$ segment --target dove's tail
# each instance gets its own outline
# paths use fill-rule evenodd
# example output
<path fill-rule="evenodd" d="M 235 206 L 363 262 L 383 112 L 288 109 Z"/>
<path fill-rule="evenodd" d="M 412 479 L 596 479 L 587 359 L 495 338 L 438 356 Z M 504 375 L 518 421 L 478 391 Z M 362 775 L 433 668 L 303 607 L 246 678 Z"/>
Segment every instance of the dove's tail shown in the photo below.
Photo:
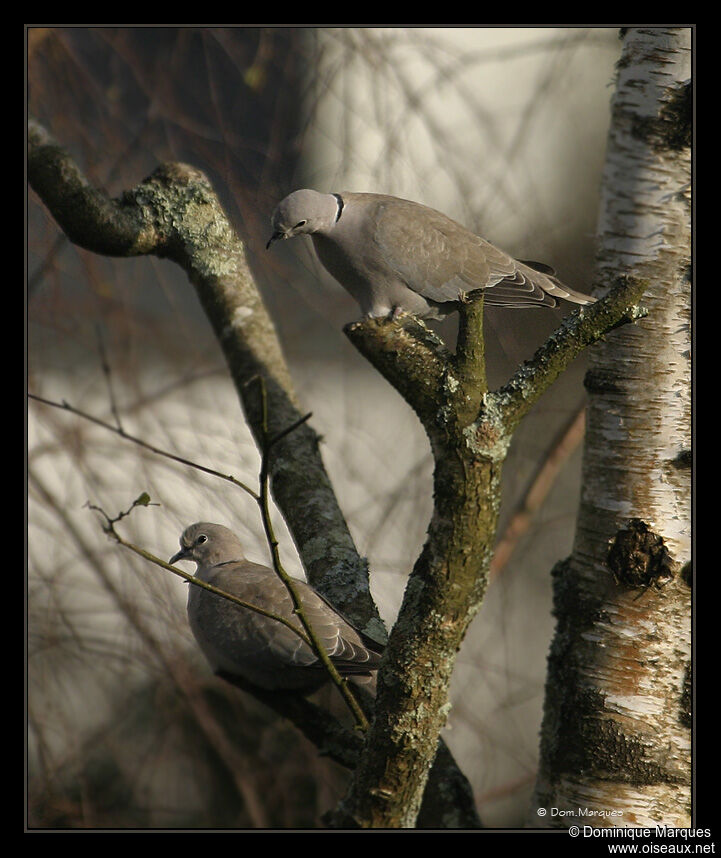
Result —
<path fill-rule="evenodd" d="M 555 298 L 559 298 L 574 303 L 584 305 L 595 303 L 597 300 L 596 298 L 574 290 L 567 286 L 557 278 L 555 270 L 546 264 L 527 260 L 519 260 L 525 266 L 535 272 L 542 274 L 542 278 L 534 278 L 536 283 L 549 295 Z"/>

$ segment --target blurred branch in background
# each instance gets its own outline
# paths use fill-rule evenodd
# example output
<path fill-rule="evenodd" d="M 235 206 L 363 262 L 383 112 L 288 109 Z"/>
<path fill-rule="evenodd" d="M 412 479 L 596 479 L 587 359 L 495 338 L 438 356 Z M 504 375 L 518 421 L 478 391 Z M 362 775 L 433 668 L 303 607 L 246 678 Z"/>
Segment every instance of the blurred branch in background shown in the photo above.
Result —
<path fill-rule="evenodd" d="M 562 435 L 541 464 L 538 471 L 507 526 L 496 546 L 490 569 L 491 580 L 502 572 L 522 536 L 532 527 L 534 518 L 541 509 L 547 496 L 566 461 L 582 442 L 585 429 L 585 406 L 572 418 Z"/>

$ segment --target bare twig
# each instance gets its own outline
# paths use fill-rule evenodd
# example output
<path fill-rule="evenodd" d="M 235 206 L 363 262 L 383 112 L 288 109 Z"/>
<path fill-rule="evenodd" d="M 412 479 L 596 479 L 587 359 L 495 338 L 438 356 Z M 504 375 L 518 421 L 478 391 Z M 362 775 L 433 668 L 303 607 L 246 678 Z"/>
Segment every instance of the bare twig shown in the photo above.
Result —
<path fill-rule="evenodd" d="M 102 507 L 89 503 L 86 504 L 87 508 L 99 513 L 104 519 L 103 528 L 104 532 L 119 544 L 136 554 L 176 575 L 192 585 L 197 586 L 236 604 L 240 607 L 248 609 L 281 623 L 291 630 L 307 644 L 311 646 L 309 639 L 295 626 L 283 617 L 256 606 L 201 580 L 192 574 L 183 571 L 157 557 L 150 552 L 124 539 L 115 529 L 115 525 L 121 520 L 126 517 L 138 506 L 148 506 L 151 502 L 147 493 L 142 493 L 131 505 L 128 509 L 111 518 Z"/>
<path fill-rule="evenodd" d="M 268 432 L 268 412 L 265 382 L 262 377 L 258 377 L 261 401 L 261 448 L 260 493 L 258 500 L 265 533 L 271 550 L 272 562 L 274 570 L 287 589 L 294 606 L 294 610 L 307 634 L 311 647 L 323 665 L 351 711 L 360 730 L 368 730 L 368 721 L 351 691 L 347 681 L 340 675 L 307 617 L 301 600 L 291 577 L 284 568 L 280 557 L 279 544 L 275 535 L 270 513 L 269 492 L 269 475 L 270 457 L 274 444 L 301 425 L 311 414 L 301 418 L 289 427 L 271 438 Z"/>
<path fill-rule="evenodd" d="M 349 707 L 361 729 L 365 730 L 368 726 L 367 720 L 344 678 L 340 676 L 306 616 L 300 599 L 290 577 L 282 565 L 270 514 L 269 483 L 269 462 L 273 446 L 305 423 L 312 415 L 308 413 L 272 437 L 268 435 L 267 400 L 264 378 L 257 377 L 260 386 L 262 403 L 262 456 L 260 480 L 261 491 L 257 493 L 235 478 L 155 447 L 125 431 L 114 404 L 112 406 L 117 425 L 111 425 L 70 405 L 66 402 L 59 403 L 31 394 L 30 398 L 47 405 L 71 412 L 152 452 L 231 482 L 248 492 L 258 502 L 265 531 L 271 551 L 273 568 L 288 590 L 294 605 L 294 610 L 305 630 L 304 635 L 288 620 L 244 601 L 168 564 L 145 550 L 122 538 L 115 529 L 115 525 L 130 514 L 135 507 L 151 505 L 148 493 L 142 493 L 127 510 L 122 511 L 112 518 L 99 506 L 87 503 L 87 507 L 99 513 L 105 518 L 103 530 L 117 542 L 137 554 L 179 576 L 189 583 L 202 587 L 235 603 L 279 622 L 291 629 L 315 652 Z"/>
<path fill-rule="evenodd" d="M 114 426 L 101 419 L 71 405 L 65 401 L 57 402 L 28 392 L 30 399 L 52 407 L 67 411 L 93 423 L 149 451 L 158 455 L 229 482 L 251 495 L 254 499 L 258 501 L 258 493 L 236 478 L 167 451 L 153 445 L 125 431 L 121 425 Z"/>
<path fill-rule="evenodd" d="M 647 315 L 648 311 L 637 304 L 649 286 L 648 281 L 636 278 L 626 277 L 619 279 L 604 297 L 595 304 L 579 308 L 564 319 L 561 325 L 536 352 L 531 360 L 525 362 L 514 374 L 509 382 L 488 396 L 485 410 L 495 417 L 499 414 L 509 436 L 540 397 L 577 356 L 588 346 L 601 340 L 613 330 L 623 325 L 636 323 Z"/>
<path fill-rule="evenodd" d="M 29 478 L 32 485 L 64 528 L 91 568 L 93 568 L 103 587 L 144 645 L 148 658 L 158 663 L 163 676 L 169 678 L 195 718 L 199 731 L 216 751 L 239 795 L 249 802 L 249 812 L 261 822 L 263 818 L 243 773 L 243 769 L 237 750 L 217 721 L 204 697 L 175 653 L 167 653 L 164 641 L 158 637 L 152 623 L 147 621 L 144 612 L 138 611 L 123 588 L 118 586 L 117 578 L 111 575 L 79 529 L 73 516 L 69 515 L 65 505 L 56 498 L 36 473 L 30 471 Z M 178 575 L 179 570 L 171 568 Z"/>
<path fill-rule="evenodd" d="M 123 429 L 115 398 L 112 380 L 111 370 L 101 330 L 98 324 L 96 330 L 98 345 L 103 373 L 106 379 L 111 410 L 116 422 L 117 429 L 122 433 Z"/>
<path fill-rule="evenodd" d="M 189 582 L 222 596 L 237 604 L 280 622 L 295 632 L 315 652 L 349 707 L 359 727 L 364 730 L 368 728 L 368 721 L 345 680 L 338 672 L 306 616 L 300 599 L 290 577 L 282 565 L 270 514 L 269 483 L 269 466 L 271 451 L 275 445 L 306 422 L 312 415 L 308 413 L 270 438 L 268 432 L 267 398 L 264 378 L 258 376 L 261 393 L 262 432 L 261 445 L 262 455 L 259 494 L 235 478 L 198 464 L 155 447 L 125 431 L 114 407 L 117 425 L 113 426 L 64 402 L 59 403 L 31 394 L 31 398 L 44 404 L 66 410 L 141 446 L 155 453 L 231 482 L 248 492 L 258 502 L 265 532 L 271 551 L 273 568 L 288 590 L 294 605 L 294 609 L 305 631 L 304 635 L 290 622 L 279 616 L 250 604 L 171 566 L 145 550 L 123 539 L 115 529 L 115 524 L 130 514 L 135 507 L 150 505 L 150 497 L 145 493 L 141 494 L 127 510 L 112 518 L 100 507 L 87 503 L 88 507 L 100 513 L 105 518 L 104 531 L 123 546 Z"/>

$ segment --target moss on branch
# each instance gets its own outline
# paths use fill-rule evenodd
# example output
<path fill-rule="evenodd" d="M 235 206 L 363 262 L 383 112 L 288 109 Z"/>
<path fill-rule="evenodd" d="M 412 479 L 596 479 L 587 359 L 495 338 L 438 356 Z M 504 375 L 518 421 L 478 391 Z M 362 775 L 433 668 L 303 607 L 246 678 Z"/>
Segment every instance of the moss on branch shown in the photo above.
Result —
<path fill-rule="evenodd" d="M 624 280 L 602 301 L 573 313 L 539 351 L 499 391 L 487 392 L 482 331 L 482 301 L 462 305 L 457 352 L 454 356 L 431 330 L 411 316 L 359 322 L 345 329 L 350 340 L 416 411 L 430 438 L 434 459 L 434 509 L 424 550 L 415 565 L 379 674 L 377 711 L 346 799 L 331 818 L 331 824 L 365 827 L 411 827 L 419 823 L 424 791 L 439 747 L 438 738 L 448 711 L 448 686 L 458 650 L 485 593 L 500 504 L 500 472 L 514 429 L 531 407 L 581 350 L 618 326 L 641 318 L 644 312 L 635 306 L 647 284 Z M 115 200 L 91 185 L 65 150 L 37 123 L 31 120 L 28 132 L 28 176 L 31 184 L 73 243 L 97 253 L 118 256 L 150 254 L 171 259 L 187 272 L 223 350 L 248 421 L 257 439 L 262 438 L 262 408 L 253 379 L 264 378 L 268 408 L 268 433 L 273 436 L 302 417 L 276 333 L 247 266 L 244 250 L 205 175 L 184 164 L 163 164 L 141 183 Z M 271 466 L 272 491 L 293 535 L 310 581 L 368 634 L 382 640 L 383 628 L 370 595 L 366 563 L 357 553 L 321 459 L 315 432 L 305 423 L 276 444 Z M 461 787 L 468 785 L 447 756 L 433 776 L 436 819 L 446 806 L 439 794 L 443 771 L 453 773 Z M 471 802 L 463 806 L 463 819 L 469 828 L 477 822 Z"/>

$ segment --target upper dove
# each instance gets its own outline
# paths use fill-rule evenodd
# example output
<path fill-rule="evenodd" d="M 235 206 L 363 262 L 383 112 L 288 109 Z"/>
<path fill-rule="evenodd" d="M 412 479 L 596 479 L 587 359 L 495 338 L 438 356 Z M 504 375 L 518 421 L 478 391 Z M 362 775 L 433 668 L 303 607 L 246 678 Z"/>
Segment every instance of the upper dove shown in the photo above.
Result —
<path fill-rule="evenodd" d="M 278 620 L 232 602 L 197 585 L 191 584 L 188 596 L 187 611 L 191 630 L 213 671 L 241 677 L 265 689 L 292 689 L 308 692 L 316 690 L 330 678 L 327 671 L 310 646 L 296 633 Z M 290 621 L 299 631 L 303 629 L 286 586 L 272 569 L 245 559 L 241 543 L 232 531 L 219 524 L 199 522 L 186 527 L 180 538 L 180 550 L 168 561 L 191 560 L 197 564 L 195 577 L 254 606 Z M 378 667 L 381 655 L 356 630 L 307 583 L 292 579 L 309 622 L 339 673 L 351 677 L 369 677 Z"/>
<path fill-rule="evenodd" d="M 577 304 L 591 304 L 597 299 L 570 289 L 557 279 L 553 269 L 541 263 L 517 260 L 442 213 L 418 203 L 388 195 L 350 192 L 324 194 L 310 189 L 301 189 L 290 194 L 277 205 L 272 216 L 272 233 L 267 249 L 277 240 L 307 234 L 311 236 L 319 260 L 326 269 L 355 299 L 365 317 L 382 317 L 404 311 L 421 318 L 441 319 L 458 308 L 459 302 L 483 289 L 485 304 L 508 307 L 555 307 L 558 297 Z"/>

